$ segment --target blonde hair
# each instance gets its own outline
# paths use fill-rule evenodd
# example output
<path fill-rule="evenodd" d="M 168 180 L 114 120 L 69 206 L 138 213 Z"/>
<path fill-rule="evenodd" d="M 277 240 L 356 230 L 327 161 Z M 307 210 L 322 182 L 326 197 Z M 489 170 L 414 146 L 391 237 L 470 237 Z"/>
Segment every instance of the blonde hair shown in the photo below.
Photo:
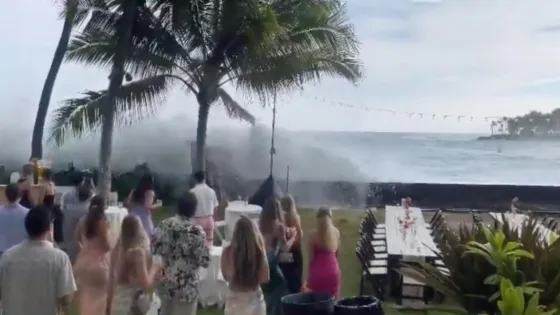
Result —
<path fill-rule="evenodd" d="M 288 194 L 281 197 L 280 201 L 281 207 L 283 211 L 285 219 L 287 225 L 292 226 L 296 224 L 300 220 L 295 203 L 294 198 L 290 195 Z"/>
<path fill-rule="evenodd" d="M 260 214 L 259 221 L 259 226 L 261 233 L 266 234 L 272 234 L 278 223 L 284 224 L 284 219 L 283 214 L 281 210 L 281 206 L 278 199 L 273 196 L 266 201 Z"/>
<path fill-rule="evenodd" d="M 339 243 L 339 234 L 337 228 L 333 225 L 332 218 L 332 212 L 329 208 L 321 207 L 318 211 L 316 215 L 317 233 L 317 240 L 319 244 L 326 249 L 334 251 L 338 249 Z"/>
<path fill-rule="evenodd" d="M 149 240 L 147 235 L 139 219 L 135 216 L 131 215 L 127 215 L 122 221 L 120 237 L 119 242 L 121 253 L 124 253 L 129 250 L 135 248 L 141 248 L 149 250 Z"/>
<path fill-rule="evenodd" d="M 265 253 L 264 242 L 262 236 L 251 219 L 243 215 L 237 221 L 234 230 L 230 247 L 230 252 L 233 256 L 232 265 L 232 283 L 235 285 L 245 289 L 253 289 L 260 284 L 260 271 L 263 266 Z"/>

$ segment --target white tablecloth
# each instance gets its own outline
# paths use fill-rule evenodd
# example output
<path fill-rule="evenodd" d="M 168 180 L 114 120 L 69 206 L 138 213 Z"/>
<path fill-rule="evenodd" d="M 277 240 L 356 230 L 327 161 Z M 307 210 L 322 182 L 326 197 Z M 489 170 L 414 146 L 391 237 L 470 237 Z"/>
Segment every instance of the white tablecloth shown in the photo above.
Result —
<path fill-rule="evenodd" d="M 221 263 L 222 247 L 212 246 L 210 249 L 210 263 L 209 268 L 201 269 L 199 274 L 200 280 L 198 285 L 199 297 L 200 302 L 204 307 L 213 305 L 217 305 L 221 307 L 225 304 L 225 300 L 228 292 L 228 287 L 221 273 Z"/>
<path fill-rule="evenodd" d="M 105 214 L 110 226 L 109 233 L 110 239 L 113 244 L 116 242 L 119 236 L 122 222 L 128 213 L 128 210 L 125 208 L 120 208 L 116 206 L 110 206 L 105 210 Z"/>
<path fill-rule="evenodd" d="M 401 207 L 390 206 L 386 206 L 385 213 L 386 235 L 387 251 L 389 255 L 402 256 L 427 257 L 437 257 L 433 250 L 437 251 L 437 247 L 434 242 L 429 230 L 426 225 L 421 209 L 412 207 L 410 209 L 410 216 L 414 221 L 409 228 L 405 230 L 402 226 L 399 220 L 404 220 L 405 214 L 405 209 Z"/>
<path fill-rule="evenodd" d="M 226 232 L 226 239 L 230 240 L 233 233 L 234 228 L 237 221 L 241 215 L 245 215 L 254 220 L 257 220 L 262 210 L 261 206 L 246 203 L 245 201 L 232 201 L 225 210 Z"/>

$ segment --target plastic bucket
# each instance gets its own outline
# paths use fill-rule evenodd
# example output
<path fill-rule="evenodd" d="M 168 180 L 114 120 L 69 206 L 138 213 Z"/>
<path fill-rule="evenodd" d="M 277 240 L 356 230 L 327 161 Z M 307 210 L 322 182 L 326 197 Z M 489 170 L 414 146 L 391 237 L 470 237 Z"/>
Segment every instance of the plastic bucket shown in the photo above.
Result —
<path fill-rule="evenodd" d="M 333 314 L 334 308 L 334 297 L 329 294 L 313 292 L 306 292 L 304 293 L 299 293 L 287 295 L 281 299 L 282 313 L 285 315 L 294 315 L 298 314 L 313 315 L 329 315 Z"/>
<path fill-rule="evenodd" d="M 357 296 L 351 297 L 343 298 L 336 302 L 334 306 L 334 315 L 384 315 L 383 309 L 379 300 L 373 296 Z"/>

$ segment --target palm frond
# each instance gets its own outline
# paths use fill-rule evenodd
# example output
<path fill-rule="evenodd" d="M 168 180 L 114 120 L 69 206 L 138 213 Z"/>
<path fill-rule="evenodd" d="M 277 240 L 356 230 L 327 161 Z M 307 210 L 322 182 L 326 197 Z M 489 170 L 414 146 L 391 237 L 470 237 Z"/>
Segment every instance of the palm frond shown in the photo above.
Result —
<path fill-rule="evenodd" d="M 79 27 L 83 25 L 88 19 L 91 13 L 95 11 L 101 11 L 108 10 L 106 0 L 64 0 L 63 3 L 62 9 L 60 13 L 60 18 L 65 19 L 68 15 L 72 15 L 73 23 L 74 27 Z"/>
<path fill-rule="evenodd" d="M 236 81 L 237 87 L 257 94 L 263 103 L 273 95 L 296 88 L 302 88 L 305 83 L 318 81 L 324 76 L 332 76 L 341 78 L 354 84 L 363 76 L 363 67 L 358 58 L 358 40 L 348 20 L 345 7 L 336 0 L 289 0 L 287 1 L 274 1 L 265 9 L 249 18 L 250 25 L 232 44 L 228 51 L 227 60 L 228 68 L 221 74 L 228 77 L 228 81 Z"/>
<path fill-rule="evenodd" d="M 76 35 L 69 44 L 66 56 L 66 62 L 74 62 L 101 67 L 111 67 L 113 63 L 113 59 L 115 55 L 116 44 L 115 39 L 111 34 L 100 32 L 96 33 L 90 32 Z M 131 54 L 127 60 L 126 66 L 126 70 L 130 73 L 143 77 L 147 77 L 171 72 L 173 67 L 173 60 L 171 56 L 163 54 L 149 46 L 146 41 L 140 38 L 133 38 L 133 48 Z"/>
<path fill-rule="evenodd" d="M 104 106 L 109 106 L 108 94 L 106 89 L 101 91 L 87 91 L 83 93 L 83 97 L 65 100 L 62 107 L 58 109 L 54 112 L 53 124 L 50 130 L 48 141 L 53 142 L 57 145 L 61 145 L 71 137 L 80 138 L 90 133 L 97 132 L 101 124 L 101 113 Z M 168 90 L 171 78 L 168 76 L 162 75 L 148 78 L 136 81 L 123 85 L 119 90 L 116 97 L 116 108 L 115 106 L 116 118 L 115 123 L 120 126 L 129 124 L 142 119 L 153 116 L 155 110 L 165 102 L 165 94 Z"/>
<path fill-rule="evenodd" d="M 222 88 L 218 88 L 217 92 L 218 96 L 221 100 L 228 114 L 231 118 L 235 118 L 244 121 L 248 122 L 254 126 L 255 121 L 255 117 L 248 111 L 238 103 Z"/>
<path fill-rule="evenodd" d="M 272 55 L 265 56 L 247 61 L 247 65 L 242 65 L 240 69 L 235 69 L 238 74 L 234 76 L 237 87 L 247 91 L 251 91 L 258 94 L 261 100 L 268 98 L 275 93 L 287 91 L 297 88 L 302 88 L 305 83 L 312 82 L 318 82 L 323 76 L 338 77 L 346 80 L 355 84 L 361 78 L 363 69 L 359 61 L 351 55 L 332 51 L 325 48 L 308 51 L 295 51 L 286 53 L 278 52 Z"/>
<path fill-rule="evenodd" d="M 126 64 L 126 70 L 130 73 L 143 77 L 171 73 L 173 69 L 178 70 L 191 81 L 198 82 L 200 81 L 192 67 L 198 68 L 201 64 L 190 59 L 189 51 L 193 48 L 189 46 L 184 46 L 178 42 L 177 35 L 172 30 L 166 29 L 148 8 L 140 6 L 132 32 L 132 48 Z M 103 67 L 112 66 L 116 44 L 115 31 L 120 16 L 118 12 L 111 12 L 113 22 L 105 22 L 114 25 L 110 26 L 106 25 L 102 27 L 95 26 L 87 27 L 72 39 L 65 60 Z"/>

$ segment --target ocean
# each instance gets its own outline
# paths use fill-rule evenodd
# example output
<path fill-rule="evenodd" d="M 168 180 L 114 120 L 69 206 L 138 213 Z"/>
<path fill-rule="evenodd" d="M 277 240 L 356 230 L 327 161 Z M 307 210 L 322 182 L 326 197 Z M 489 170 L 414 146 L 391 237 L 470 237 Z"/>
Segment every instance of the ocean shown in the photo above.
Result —
<path fill-rule="evenodd" d="M 346 159 L 358 167 L 359 171 L 371 181 L 390 182 L 431 183 L 505 184 L 544 185 L 560 185 L 560 142 L 546 141 L 476 141 L 479 135 L 463 134 L 384 133 L 366 132 L 315 132 L 307 134 L 316 140 L 317 144 L 330 153 Z"/>
<path fill-rule="evenodd" d="M 273 172 L 277 178 L 286 178 L 289 165 L 291 180 L 373 182 L 500 184 L 548 185 L 560 185 L 560 142 L 548 141 L 477 141 L 478 134 L 444 134 L 404 133 L 305 131 L 291 131 L 279 129 L 275 140 L 276 152 Z M 120 129 L 115 136 L 113 158 L 113 167 L 116 172 L 129 171 L 136 163 L 145 162 L 156 172 L 184 176 L 190 173 L 190 141 L 194 140 L 195 130 L 194 122 L 186 125 L 183 118 L 169 121 L 148 121 Z M 222 169 L 234 168 L 236 173 L 248 179 L 263 179 L 269 174 L 270 130 L 267 126 L 259 126 L 238 129 L 224 128 L 210 128 L 208 137 L 209 155 Z M 99 137 L 92 137 L 70 143 L 60 148 L 47 147 L 46 156 L 62 169 L 71 161 L 78 167 L 87 168 L 96 167 L 98 158 Z M 10 146 L 11 150 L 0 150 L 0 164 L 5 164 L 8 170 L 16 170 L 28 157 L 28 142 L 23 142 L 18 146 Z M 0 147 L 7 147 L 8 139 L 0 139 Z"/>

